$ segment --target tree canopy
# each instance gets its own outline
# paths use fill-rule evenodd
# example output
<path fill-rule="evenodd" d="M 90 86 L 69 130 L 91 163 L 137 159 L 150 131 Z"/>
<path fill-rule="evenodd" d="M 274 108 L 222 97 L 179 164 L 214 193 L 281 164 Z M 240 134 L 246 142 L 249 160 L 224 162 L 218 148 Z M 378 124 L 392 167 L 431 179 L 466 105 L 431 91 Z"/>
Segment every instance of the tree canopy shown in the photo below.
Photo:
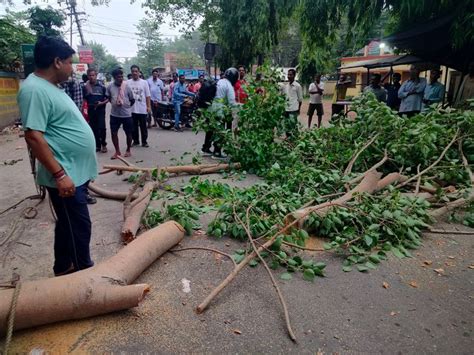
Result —
<path fill-rule="evenodd" d="M 92 67 L 102 73 L 109 74 L 116 68 L 120 65 L 117 58 L 113 55 L 109 53 L 106 48 L 103 44 L 92 41 L 86 43 L 93 51 L 94 62 L 92 63 Z"/>
<path fill-rule="evenodd" d="M 10 18 L 0 19 L 0 70 L 11 71 L 15 70 L 21 62 L 22 55 L 21 54 L 21 44 L 30 43 L 35 43 L 35 36 L 28 28 L 16 22 Z"/>
<path fill-rule="evenodd" d="M 27 10 L 29 26 L 30 29 L 34 31 L 38 37 L 42 35 L 55 36 L 61 36 L 60 28 L 65 25 L 65 17 L 62 12 L 51 7 L 42 8 L 38 6 L 36 6 Z"/>
<path fill-rule="evenodd" d="M 214 36 L 222 48 L 221 66 L 240 63 L 248 65 L 254 61 L 259 54 L 267 54 L 280 43 L 278 38 L 285 29 L 285 21 L 292 22 L 298 26 L 301 43 L 299 63 L 303 70 L 310 68 L 321 70 L 333 66 L 330 62 L 335 53 L 366 43 L 374 34 L 374 29 L 380 30 L 376 37 L 384 36 L 396 31 L 405 30 L 416 24 L 453 13 L 454 18 L 451 28 L 451 35 L 453 46 L 459 46 L 474 40 L 474 2 L 470 0 L 434 0 L 430 1 L 408 0 L 297 0 L 237 0 L 233 1 L 215 0 L 147 0 L 144 5 L 158 22 L 162 22 L 166 14 L 173 13 L 173 24 L 184 31 L 194 30 L 193 23 L 202 18 L 199 28 L 207 41 Z M 385 16 L 383 26 L 378 25 Z"/>

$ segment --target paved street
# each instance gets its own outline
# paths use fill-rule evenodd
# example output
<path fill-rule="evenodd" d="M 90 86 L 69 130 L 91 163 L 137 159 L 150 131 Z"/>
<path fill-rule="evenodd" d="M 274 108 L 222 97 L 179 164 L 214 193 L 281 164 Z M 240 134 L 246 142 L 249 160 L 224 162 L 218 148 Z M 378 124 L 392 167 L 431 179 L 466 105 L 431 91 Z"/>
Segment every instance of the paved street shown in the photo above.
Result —
<path fill-rule="evenodd" d="M 214 301 L 204 314 L 197 315 L 193 309 L 231 271 L 232 263 L 216 254 L 198 250 L 166 254 L 151 266 L 137 281 L 152 284 L 152 290 L 138 308 L 90 319 L 48 325 L 15 333 L 11 347 L 12 353 L 27 353 L 33 350 L 56 353 L 77 352 L 246 353 L 390 353 L 472 353 L 474 312 L 473 304 L 474 290 L 474 243 L 471 235 L 428 234 L 422 247 L 413 253 L 414 258 L 401 260 L 391 257 L 370 273 L 342 273 L 340 257 L 327 253 L 306 253 L 308 257 L 327 262 L 326 278 L 317 278 L 314 283 L 304 281 L 299 274 L 290 281 L 278 281 L 286 298 L 298 342 L 294 344 L 287 337 L 282 310 L 271 284 L 263 268 L 246 268 Z M 13 271 L 20 274 L 23 281 L 52 277 L 52 245 L 54 224 L 47 201 L 37 206 L 38 216 L 29 220 L 21 219 L 9 245 L 1 250 L 0 281 L 9 280 Z M 0 210 L 35 192 L 24 141 L 16 135 L 2 135 L 0 141 Z M 149 148 L 136 148 L 130 161 L 140 166 L 174 165 L 178 162 L 190 162 L 202 143 L 203 135 L 190 132 L 176 133 L 154 128 L 150 131 Z M 100 199 L 90 209 L 93 225 L 92 252 L 96 263 L 114 254 L 121 248 L 120 237 L 122 206 L 120 202 Z M 231 253 L 242 244 L 226 238 L 218 240 L 201 233 L 184 239 L 183 247 L 197 245 L 216 248 Z M 118 176 L 114 173 L 100 176 L 96 183 L 109 189 L 125 191 L 131 186 L 123 180 L 129 175 Z M 36 201 L 30 201 L 0 217 L 0 232 L 6 232 L 25 207 L 34 205 Z M 222 180 L 230 184 L 248 185 L 258 182 L 258 178 L 249 175 L 244 181 L 212 175 L 205 178 Z M 100 164 L 110 163 L 111 153 L 99 154 Z M 171 181 L 178 189 L 189 177 L 177 177 Z M 183 292 L 183 278 L 190 281 L 190 293 Z M 439 224 L 437 228 L 467 228 L 462 226 Z M 20 159 L 16 164 L 6 165 L 2 162 Z M 210 220 L 208 216 L 202 220 L 204 226 Z M 443 268 L 441 275 L 433 270 Z M 284 270 L 277 270 L 276 277 Z M 321 242 L 313 239 L 315 245 Z"/>

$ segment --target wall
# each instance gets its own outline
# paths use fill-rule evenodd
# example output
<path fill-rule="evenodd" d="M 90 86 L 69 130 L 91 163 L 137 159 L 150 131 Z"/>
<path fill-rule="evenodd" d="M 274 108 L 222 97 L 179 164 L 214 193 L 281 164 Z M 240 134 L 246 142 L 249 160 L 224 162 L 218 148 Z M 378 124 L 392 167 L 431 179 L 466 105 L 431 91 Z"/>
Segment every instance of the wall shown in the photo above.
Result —
<path fill-rule="evenodd" d="M 14 123 L 19 117 L 19 110 L 17 105 L 16 98 L 19 88 L 19 81 L 16 74 L 1 72 L 0 70 L 0 129 L 10 125 Z"/>

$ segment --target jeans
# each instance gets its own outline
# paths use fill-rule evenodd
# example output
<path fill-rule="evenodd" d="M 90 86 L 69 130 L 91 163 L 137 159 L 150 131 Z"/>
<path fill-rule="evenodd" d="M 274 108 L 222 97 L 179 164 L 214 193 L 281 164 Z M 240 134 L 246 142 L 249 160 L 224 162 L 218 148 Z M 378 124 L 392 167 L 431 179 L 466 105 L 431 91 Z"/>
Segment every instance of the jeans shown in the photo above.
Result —
<path fill-rule="evenodd" d="M 107 145 L 106 140 L 106 133 L 105 112 L 105 108 L 95 109 L 91 107 L 88 111 L 89 120 L 89 124 L 94 134 L 95 139 L 96 143 L 96 149 L 101 149 L 99 148 L 104 147 Z"/>
<path fill-rule="evenodd" d="M 177 129 L 179 126 L 181 111 L 181 103 L 177 102 L 173 102 L 174 109 L 175 113 L 175 122 L 174 124 Z"/>
<path fill-rule="evenodd" d="M 47 187 L 53 207 L 57 216 L 57 220 L 55 229 L 54 252 L 55 259 L 53 269 L 55 274 L 60 274 L 66 272 L 73 265 L 75 271 L 85 269 L 93 266 L 94 264 L 90 256 L 91 224 L 86 198 L 88 182 L 84 184 L 76 187 L 75 195 L 71 197 L 60 197 L 57 188 Z"/>
<path fill-rule="evenodd" d="M 133 127 L 132 135 L 133 141 L 134 143 L 138 144 L 140 143 L 139 136 L 139 130 L 141 135 L 142 141 L 141 140 L 142 145 L 147 144 L 148 133 L 147 128 L 147 114 L 140 114 L 132 113 Z"/>

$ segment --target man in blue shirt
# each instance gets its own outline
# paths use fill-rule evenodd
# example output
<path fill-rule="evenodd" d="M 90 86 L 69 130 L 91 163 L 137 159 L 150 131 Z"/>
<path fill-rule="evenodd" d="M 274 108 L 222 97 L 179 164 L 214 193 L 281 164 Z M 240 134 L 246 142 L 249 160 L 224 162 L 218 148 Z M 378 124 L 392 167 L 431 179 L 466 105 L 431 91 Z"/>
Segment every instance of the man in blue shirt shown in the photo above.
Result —
<path fill-rule="evenodd" d="M 444 85 L 437 81 L 441 77 L 441 73 L 439 69 L 432 69 L 430 72 L 430 83 L 426 87 L 424 93 L 422 111 L 429 111 L 429 106 L 437 103 L 441 103 L 444 97 L 445 89 Z"/>
<path fill-rule="evenodd" d="M 175 115 L 175 122 L 173 130 L 177 132 L 183 132 L 179 125 L 181 112 L 181 106 L 186 96 L 195 97 L 195 94 L 188 91 L 185 85 L 185 75 L 181 74 L 183 75 L 179 75 L 179 80 L 174 86 L 172 99 L 174 107 Z"/>
<path fill-rule="evenodd" d="M 50 37 L 40 37 L 34 47 L 34 59 L 36 70 L 24 81 L 17 98 L 26 141 L 39 163 L 37 181 L 39 185 L 46 186 L 57 217 L 54 239 L 54 272 L 56 276 L 62 275 L 94 266 L 90 255 L 91 223 L 86 198 L 88 182 L 97 176 L 97 165 L 93 132 L 72 100 L 58 85 L 67 80 L 72 73 L 72 56 L 75 52 L 62 38 Z"/>
<path fill-rule="evenodd" d="M 152 69 L 152 76 L 147 81 L 150 89 L 152 112 L 154 123 L 152 127 L 157 127 L 157 120 L 159 113 L 158 106 L 158 102 L 163 101 L 164 93 L 164 85 L 163 81 L 159 77 L 159 72 L 157 68 Z M 149 126 L 151 123 L 149 121 Z"/>

